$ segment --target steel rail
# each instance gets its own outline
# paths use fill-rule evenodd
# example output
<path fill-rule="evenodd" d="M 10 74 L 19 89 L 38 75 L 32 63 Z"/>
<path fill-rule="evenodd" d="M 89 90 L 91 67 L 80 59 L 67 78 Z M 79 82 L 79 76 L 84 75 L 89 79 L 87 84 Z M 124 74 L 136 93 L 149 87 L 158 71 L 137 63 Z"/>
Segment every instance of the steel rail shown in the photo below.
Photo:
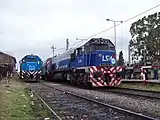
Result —
<path fill-rule="evenodd" d="M 35 91 L 31 89 L 32 93 L 46 106 L 51 112 L 51 113 L 55 115 L 58 120 L 62 120 L 61 117 L 56 114 L 56 112 L 54 112 L 54 110 L 41 98 Z"/>
<path fill-rule="evenodd" d="M 124 89 L 129 90 L 140 91 L 145 92 L 156 93 L 160 93 L 160 91 L 152 91 L 148 90 L 138 89 L 127 88 L 117 87 L 117 89 Z"/>
<path fill-rule="evenodd" d="M 156 91 L 152 92 L 154 91 L 143 90 L 131 89 L 126 88 L 128 89 L 122 88 L 113 88 L 115 89 L 111 89 L 99 90 L 97 91 L 104 92 L 109 92 L 123 94 L 136 96 L 149 98 L 152 99 L 160 99 L 160 96 L 154 96 L 148 95 L 143 95 L 143 92 L 145 94 L 145 93 L 154 94 L 160 94 L 160 92 Z M 141 92 L 142 94 L 136 93 L 137 92 Z M 122 91 L 125 90 L 127 91 Z M 130 93 L 131 92 L 133 93 Z"/>
<path fill-rule="evenodd" d="M 142 113 L 138 113 L 125 109 L 115 106 L 107 104 L 108 103 L 104 103 L 94 99 L 86 97 L 86 96 L 79 95 L 72 92 L 68 92 L 63 90 L 63 89 L 53 87 L 53 86 L 48 85 L 44 83 L 41 83 L 46 86 L 54 89 L 65 93 L 71 95 L 75 96 L 76 97 L 90 101 L 104 106 L 106 107 L 110 107 L 109 108 L 117 110 L 124 113 L 128 113 L 128 114 L 136 116 L 147 120 L 155 120 L 155 118 L 144 115 Z"/>

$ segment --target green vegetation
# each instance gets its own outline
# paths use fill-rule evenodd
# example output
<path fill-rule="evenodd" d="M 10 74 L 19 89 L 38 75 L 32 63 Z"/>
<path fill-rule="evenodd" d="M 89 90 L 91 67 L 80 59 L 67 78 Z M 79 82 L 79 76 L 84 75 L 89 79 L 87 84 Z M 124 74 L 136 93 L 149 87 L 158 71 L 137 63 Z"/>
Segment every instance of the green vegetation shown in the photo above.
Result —
<path fill-rule="evenodd" d="M 160 91 L 160 85 L 159 84 L 155 84 L 149 83 L 146 85 L 145 85 L 142 83 L 121 83 L 119 87 L 126 88 L 136 89 L 145 90 L 156 91 Z"/>
<path fill-rule="evenodd" d="M 131 52 L 132 60 L 136 60 L 141 59 L 141 61 L 139 61 L 143 64 L 145 62 L 155 62 L 155 61 L 160 59 L 159 53 L 160 47 L 160 33 L 159 35 L 160 29 L 160 25 L 159 27 L 160 21 L 160 12 L 156 12 L 156 13 L 146 16 L 145 16 L 141 19 L 133 23 L 132 24 L 130 28 L 130 32 L 132 37 L 130 41 L 130 48 Z"/>
<path fill-rule="evenodd" d="M 2 96 L 4 97 L 1 100 L 1 106 L 0 119 L 7 120 L 33 120 L 37 119 L 32 115 L 32 109 L 30 103 L 30 99 L 26 94 L 23 88 L 14 88 L 10 87 L 6 89 Z"/>
<path fill-rule="evenodd" d="M 35 120 L 38 118 L 43 118 L 49 117 L 50 119 L 51 114 L 48 110 L 35 96 L 31 97 L 30 95 L 30 91 L 23 85 L 20 83 L 16 81 L 15 81 L 10 84 L 8 85 L 10 86 L 5 86 L 5 84 L 1 84 L 0 82 L 0 120 Z"/>
<path fill-rule="evenodd" d="M 118 64 L 119 66 L 123 66 L 125 63 L 124 64 L 123 52 L 121 50 L 119 54 Z"/>

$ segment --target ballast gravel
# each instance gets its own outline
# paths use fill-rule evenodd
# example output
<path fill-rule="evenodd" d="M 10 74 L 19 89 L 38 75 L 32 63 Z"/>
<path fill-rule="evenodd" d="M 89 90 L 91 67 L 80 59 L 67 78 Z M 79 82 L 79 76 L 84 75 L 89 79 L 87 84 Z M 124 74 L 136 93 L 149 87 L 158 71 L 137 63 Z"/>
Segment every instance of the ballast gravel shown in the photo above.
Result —
<path fill-rule="evenodd" d="M 96 99 L 100 101 L 102 101 L 108 104 L 112 105 L 126 109 L 143 114 L 148 116 L 155 117 L 158 119 L 160 119 L 160 101 L 157 99 L 147 99 L 147 98 L 130 95 L 126 95 L 115 93 L 106 92 L 102 92 L 94 90 L 83 89 L 78 87 L 75 87 L 71 85 L 66 85 L 54 83 L 50 83 L 50 82 L 48 83 L 44 83 L 57 88 L 58 88 L 78 94 L 87 96 L 88 97 Z"/>
<path fill-rule="evenodd" d="M 43 85 L 39 84 L 35 85 L 35 84 L 30 86 L 37 94 L 41 96 L 44 101 L 48 103 L 53 110 L 60 115 L 61 119 L 64 120 L 136 120 L 141 120 L 140 118 L 131 116 L 129 114 L 118 112 L 102 105 L 85 100 L 74 96 L 69 94 L 65 94 L 65 92 L 59 91 L 52 88 L 46 86 L 44 87 Z"/>

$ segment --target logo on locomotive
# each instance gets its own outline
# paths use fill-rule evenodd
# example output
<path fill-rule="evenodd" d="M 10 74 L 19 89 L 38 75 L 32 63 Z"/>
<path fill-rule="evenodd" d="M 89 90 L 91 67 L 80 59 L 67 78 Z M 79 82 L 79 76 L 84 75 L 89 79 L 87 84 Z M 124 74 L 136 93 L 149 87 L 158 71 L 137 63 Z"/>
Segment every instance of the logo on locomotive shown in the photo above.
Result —
<path fill-rule="evenodd" d="M 35 70 L 35 66 L 31 65 L 29 65 L 29 71 Z"/>

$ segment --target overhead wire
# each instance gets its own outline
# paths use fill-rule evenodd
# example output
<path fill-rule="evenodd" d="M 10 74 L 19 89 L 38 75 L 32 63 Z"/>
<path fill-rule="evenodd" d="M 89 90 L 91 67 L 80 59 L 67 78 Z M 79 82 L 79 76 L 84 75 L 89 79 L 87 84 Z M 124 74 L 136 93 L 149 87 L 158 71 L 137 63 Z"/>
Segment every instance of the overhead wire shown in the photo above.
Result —
<path fill-rule="evenodd" d="M 116 24 L 115 28 L 116 27 L 131 20 L 137 17 L 150 11 L 160 6 L 160 4 L 157 5 L 149 9 L 145 10 L 145 11 L 138 14 L 125 20 L 121 23 L 117 24 Z M 88 39 L 103 33 L 115 27 L 113 26 L 111 27 L 110 27 L 104 30 L 93 35 L 88 38 Z"/>
<path fill-rule="evenodd" d="M 146 10 L 145 11 L 138 14 L 125 20 L 121 23 L 115 25 L 115 27 L 116 27 L 129 21 L 137 17 L 150 11 L 160 6 L 160 4 L 156 5 L 153 7 Z M 112 26 L 108 28 L 93 35 L 87 38 L 87 40 L 98 35 L 103 33 L 114 28 L 114 26 Z M 71 46 L 75 45 L 79 43 L 82 43 L 84 41 L 78 41 L 80 42 L 76 42 L 72 44 L 69 45 Z M 122 27 L 121 29 L 121 38 L 122 36 Z M 65 48 L 60 48 L 60 49 L 64 49 Z M 122 48 L 123 50 L 123 47 Z M 58 50 L 59 50 L 59 49 L 58 49 Z"/>
<path fill-rule="evenodd" d="M 80 41 L 70 44 L 70 46 L 73 45 L 71 46 L 78 44 L 80 44 L 84 41 Z"/>

